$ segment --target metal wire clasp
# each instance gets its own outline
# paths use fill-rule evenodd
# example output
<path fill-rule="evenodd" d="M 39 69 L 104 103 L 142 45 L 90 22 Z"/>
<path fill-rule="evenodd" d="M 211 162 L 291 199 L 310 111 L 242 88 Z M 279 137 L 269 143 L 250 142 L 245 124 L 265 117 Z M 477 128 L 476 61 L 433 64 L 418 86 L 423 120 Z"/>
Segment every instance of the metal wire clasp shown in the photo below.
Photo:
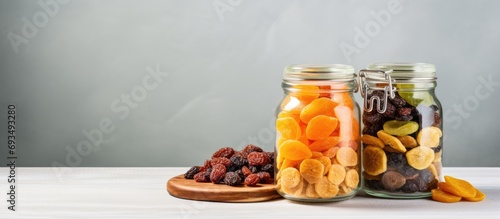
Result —
<path fill-rule="evenodd" d="M 371 112 L 376 101 L 377 111 L 379 113 L 384 113 L 387 109 L 387 103 L 389 96 L 392 100 L 395 96 L 394 92 L 397 89 L 392 85 L 396 81 L 391 78 L 390 74 L 393 70 L 391 69 L 386 71 L 378 70 L 368 70 L 364 69 L 359 71 L 358 79 L 359 81 L 358 85 L 360 92 L 363 97 L 364 101 L 364 110 L 367 112 Z M 374 89 L 371 89 L 366 82 L 367 80 L 372 81 L 376 83 L 388 83 L 383 89 L 383 95 L 381 99 L 379 96 L 373 95 L 368 99 L 368 94 L 373 92 Z"/>

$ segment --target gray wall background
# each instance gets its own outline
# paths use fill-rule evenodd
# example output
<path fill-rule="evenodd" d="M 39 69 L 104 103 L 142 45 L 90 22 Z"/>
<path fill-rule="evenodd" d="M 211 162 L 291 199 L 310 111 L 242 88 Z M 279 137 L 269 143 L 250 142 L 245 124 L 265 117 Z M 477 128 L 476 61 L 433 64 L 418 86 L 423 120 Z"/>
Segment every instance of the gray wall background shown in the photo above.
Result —
<path fill-rule="evenodd" d="M 23 166 L 190 166 L 201 163 L 217 149 L 224 146 L 242 147 L 247 143 L 253 143 L 272 151 L 274 110 L 282 96 L 281 83 L 282 69 L 289 64 L 304 63 L 338 63 L 351 64 L 358 70 L 373 62 L 388 61 L 427 62 L 437 65 L 439 79 L 437 91 L 445 112 L 445 132 L 444 166 L 500 166 L 500 159 L 498 110 L 500 106 L 500 77 L 498 64 L 500 59 L 500 1 L 260 1 L 226 0 L 190 1 L 60 1 L 51 0 L 31 1 L 13 1 L 1 0 L 0 5 L 0 143 L 0 160 L 6 158 L 7 105 L 15 102 L 17 109 L 18 164 Z M 380 21 L 372 14 L 390 13 Z M 341 50 L 348 45 L 353 53 L 349 55 Z M 91 137 L 98 146 L 89 147 Z M 359 31 L 368 35 L 359 39 Z"/>

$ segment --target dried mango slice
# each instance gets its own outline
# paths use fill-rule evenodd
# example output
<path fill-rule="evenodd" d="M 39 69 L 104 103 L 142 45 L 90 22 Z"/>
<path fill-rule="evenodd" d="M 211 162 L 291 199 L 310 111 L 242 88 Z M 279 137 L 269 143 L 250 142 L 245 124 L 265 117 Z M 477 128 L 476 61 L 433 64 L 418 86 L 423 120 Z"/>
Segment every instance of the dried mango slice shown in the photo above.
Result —
<path fill-rule="evenodd" d="M 406 149 L 402 143 L 395 137 L 389 134 L 383 130 L 381 130 L 377 132 L 377 134 L 378 138 L 391 147 L 400 152 L 406 152 Z"/>
<path fill-rule="evenodd" d="M 305 159 L 300 165 L 300 173 L 302 177 L 310 183 L 317 183 L 323 176 L 324 168 L 323 164 L 319 161 L 315 159 Z"/>
<path fill-rule="evenodd" d="M 327 178 L 330 182 L 336 185 L 340 185 L 344 180 L 346 175 L 346 172 L 345 167 L 339 164 L 332 164 L 328 173 Z"/>
<path fill-rule="evenodd" d="M 463 197 L 464 200 L 475 202 L 481 201 L 485 199 L 486 197 L 486 195 L 481 191 L 476 188 L 475 187 L 476 191 L 476 195 L 475 196 L 471 198 Z"/>
<path fill-rule="evenodd" d="M 332 117 L 334 116 L 334 109 L 337 104 L 330 99 L 328 98 L 320 98 L 313 100 L 313 101 L 303 108 L 300 114 L 300 120 L 305 123 L 309 123 L 310 120 L 316 116 L 320 115 L 324 115 Z"/>
<path fill-rule="evenodd" d="M 391 135 L 398 136 L 404 136 L 409 135 L 417 131 L 419 127 L 418 123 L 413 121 L 405 121 L 392 120 L 385 122 L 383 125 L 383 130 L 389 134 Z"/>
<path fill-rule="evenodd" d="M 363 167 L 366 173 L 375 176 L 385 172 L 387 169 L 387 157 L 385 153 L 381 148 L 373 146 L 367 146 L 363 151 Z"/>
<path fill-rule="evenodd" d="M 423 146 L 419 146 L 412 149 L 406 153 L 406 155 L 407 161 L 409 165 L 416 169 L 421 170 L 428 168 L 431 164 L 434 159 L 434 151 L 428 147 Z"/>
<path fill-rule="evenodd" d="M 418 146 L 417 141 L 412 136 L 406 135 L 408 136 L 397 136 L 397 137 L 403 145 L 404 146 L 408 148 L 413 148 Z"/>
<path fill-rule="evenodd" d="M 439 189 L 433 189 L 431 190 L 432 198 L 433 200 L 442 202 L 449 203 L 459 202 L 462 198 L 462 197 L 451 194 L 446 192 L 441 189 L 437 188 Z"/>
<path fill-rule="evenodd" d="M 295 140 L 288 140 L 284 142 L 280 145 L 279 152 L 285 159 L 294 160 L 301 160 L 309 158 L 312 156 L 312 153 L 308 147 L 303 143 L 299 141 Z"/>
<path fill-rule="evenodd" d="M 429 127 L 423 128 L 417 135 L 417 141 L 421 146 L 425 146 L 433 148 L 438 146 L 440 142 L 440 138 L 442 137 L 442 132 L 439 128 L 431 126 Z"/>
<path fill-rule="evenodd" d="M 384 142 L 383 142 L 378 138 L 368 134 L 364 134 L 361 138 L 361 140 L 365 145 L 369 145 L 376 146 L 382 148 L 386 147 L 385 146 Z"/>
<path fill-rule="evenodd" d="M 337 161 L 342 165 L 347 167 L 348 166 L 355 166 L 357 163 L 358 165 L 358 156 L 356 152 L 352 148 L 348 147 L 340 147 L 337 152 L 336 157 Z"/>
<path fill-rule="evenodd" d="M 315 190 L 320 197 L 324 198 L 328 198 L 336 196 L 338 194 L 339 190 L 338 186 L 332 183 L 328 180 L 326 176 L 325 177 L 321 177 L 321 179 L 316 183 L 315 184 Z"/>
<path fill-rule="evenodd" d="M 290 167 L 288 167 L 281 171 L 281 177 L 282 187 L 286 187 L 291 188 L 295 187 L 300 183 L 301 179 L 300 173 L 297 169 Z"/>
<path fill-rule="evenodd" d="M 336 118 L 328 116 L 323 115 L 319 115 L 311 119 L 307 126 L 306 131 L 306 135 L 308 139 L 313 140 L 319 140 L 324 139 L 330 136 L 330 134 L 334 131 L 338 124 L 338 120 Z"/>
<path fill-rule="evenodd" d="M 464 180 L 456 178 L 449 176 L 446 175 L 445 177 L 444 175 L 445 183 L 440 182 L 438 185 L 440 188 L 449 193 L 466 198 L 472 198 L 476 196 L 476 189 L 468 182 Z"/>
<path fill-rule="evenodd" d="M 335 146 L 339 143 L 340 138 L 338 137 L 328 136 L 330 137 L 328 137 L 324 139 L 315 141 L 312 143 L 308 145 L 309 149 L 312 151 L 324 151 L 329 149 Z"/>
<path fill-rule="evenodd" d="M 278 118 L 276 121 L 276 129 L 280 134 L 280 136 L 286 139 L 292 139 L 296 140 L 300 138 L 302 133 L 301 131 L 301 127 L 299 125 L 296 121 L 296 120 L 290 117 L 286 117 L 284 118 Z"/>
<path fill-rule="evenodd" d="M 322 156 L 316 159 L 321 162 L 324 167 L 323 169 L 324 171 L 323 170 L 323 175 L 326 175 L 330 169 L 331 165 L 331 162 L 329 157 L 325 156 Z"/>
<path fill-rule="evenodd" d="M 356 188 L 358 186 L 359 182 L 359 174 L 355 169 L 351 169 L 347 171 L 346 174 L 344 182 L 345 184 L 346 185 L 351 188 Z"/>

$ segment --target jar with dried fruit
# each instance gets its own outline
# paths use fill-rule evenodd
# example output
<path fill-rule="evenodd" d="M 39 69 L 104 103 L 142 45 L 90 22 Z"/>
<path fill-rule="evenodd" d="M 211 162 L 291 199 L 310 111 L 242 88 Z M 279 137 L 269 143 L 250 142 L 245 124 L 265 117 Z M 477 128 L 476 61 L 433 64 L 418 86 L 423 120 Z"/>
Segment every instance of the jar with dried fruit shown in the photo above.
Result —
<path fill-rule="evenodd" d="M 358 76 L 359 80 L 360 92 L 364 100 L 364 110 L 362 118 L 363 126 L 361 141 L 363 146 L 362 152 L 363 168 L 362 176 L 365 192 L 372 196 L 392 198 L 419 198 L 431 196 L 431 190 L 436 188 L 441 177 L 442 139 L 442 110 L 441 105 L 434 92 L 436 85 L 436 70 L 434 65 L 425 63 L 375 63 L 360 71 Z"/>
<path fill-rule="evenodd" d="M 361 156 L 359 148 L 360 142 L 360 109 L 353 97 L 353 93 L 357 91 L 357 77 L 352 66 L 337 64 L 329 65 L 293 65 L 285 68 L 282 86 L 284 93 L 284 97 L 277 109 L 276 122 L 277 137 L 275 147 L 275 180 L 276 190 L 285 198 L 298 201 L 319 202 L 339 201 L 351 198 L 360 190 L 361 184 L 360 180 Z"/>

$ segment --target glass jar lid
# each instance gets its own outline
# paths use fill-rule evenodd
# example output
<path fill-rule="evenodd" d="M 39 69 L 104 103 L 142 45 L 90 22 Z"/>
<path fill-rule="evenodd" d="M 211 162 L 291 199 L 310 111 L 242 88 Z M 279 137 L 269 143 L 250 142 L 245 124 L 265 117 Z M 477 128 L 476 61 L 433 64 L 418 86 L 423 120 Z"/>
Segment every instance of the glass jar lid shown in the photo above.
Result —
<path fill-rule="evenodd" d="M 399 80 L 412 80 L 410 79 L 419 80 L 436 80 L 436 69 L 433 64 L 425 63 L 373 63 L 367 66 L 367 70 L 376 70 L 383 71 L 387 72 L 393 70 L 388 74 L 391 75 L 392 79 Z"/>
<path fill-rule="evenodd" d="M 287 66 L 284 70 L 283 79 L 288 81 L 301 80 L 323 80 L 346 81 L 356 81 L 357 76 L 353 67 L 349 65 L 339 64 L 327 64 L 323 65 L 305 64 L 301 64 L 299 65 L 295 65 Z"/>

